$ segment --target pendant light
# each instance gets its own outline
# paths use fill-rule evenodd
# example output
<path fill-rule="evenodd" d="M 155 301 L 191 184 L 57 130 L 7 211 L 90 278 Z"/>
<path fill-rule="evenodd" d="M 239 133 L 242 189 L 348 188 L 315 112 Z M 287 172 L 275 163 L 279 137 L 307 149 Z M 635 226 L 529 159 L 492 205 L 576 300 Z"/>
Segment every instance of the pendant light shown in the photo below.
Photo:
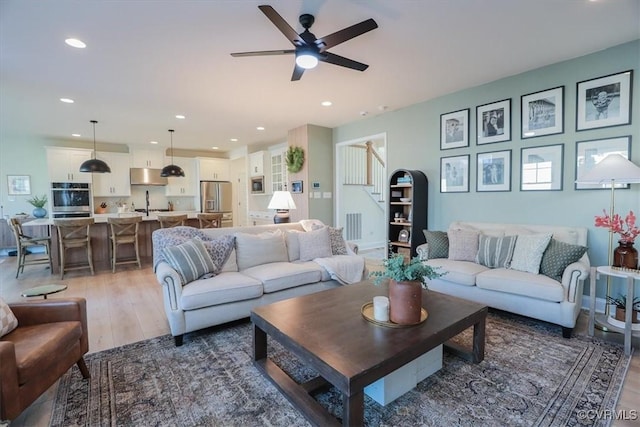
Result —
<path fill-rule="evenodd" d="M 93 158 L 86 161 L 82 163 L 79 170 L 80 172 L 97 173 L 111 173 L 110 167 L 103 161 L 96 158 L 96 145 L 95 130 L 96 120 L 89 121 L 93 124 L 93 135 L 94 145 Z"/>
<path fill-rule="evenodd" d="M 171 137 L 171 164 L 164 167 L 161 172 L 161 177 L 184 177 L 185 174 L 182 168 L 174 164 L 173 153 L 173 135 L 174 129 L 169 129 Z"/>

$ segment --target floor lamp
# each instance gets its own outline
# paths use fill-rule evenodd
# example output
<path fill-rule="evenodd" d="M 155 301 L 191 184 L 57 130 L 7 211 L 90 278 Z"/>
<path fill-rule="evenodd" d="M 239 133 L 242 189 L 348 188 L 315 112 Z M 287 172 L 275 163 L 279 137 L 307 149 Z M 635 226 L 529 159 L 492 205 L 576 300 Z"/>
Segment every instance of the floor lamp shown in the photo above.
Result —
<path fill-rule="evenodd" d="M 640 183 L 640 168 L 620 154 L 609 154 L 589 171 L 580 177 L 575 183 L 582 184 L 593 184 L 605 186 L 609 185 L 611 189 L 609 216 L 613 217 L 615 206 L 615 185 Z M 613 236 L 613 231 L 609 230 L 608 257 L 608 265 L 612 266 Z M 610 296 L 610 277 L 607 275 L 607 285 L 606 294 Z M 605 315 L 609 316 L 609 304 L 605 304 Z"/>
<path fill-rule="evenodd" d="M 276 214 L 274 217 L 274 224 L 282 223 L 286 223 L 290 222 L 289 214 L 289 210 L 296 209 L 296 206 L 289 191 L 275 191 L 268 205 L 268 209 L 276 209 Z"/>

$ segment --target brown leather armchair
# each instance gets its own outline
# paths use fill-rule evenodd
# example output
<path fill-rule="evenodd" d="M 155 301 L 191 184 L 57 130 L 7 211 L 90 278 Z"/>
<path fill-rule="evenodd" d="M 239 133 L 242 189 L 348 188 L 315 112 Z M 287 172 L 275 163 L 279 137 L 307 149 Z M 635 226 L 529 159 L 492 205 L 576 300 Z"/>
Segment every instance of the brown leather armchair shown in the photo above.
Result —
<path fill-rule="evenodd" d="M 89 378 L 90 374 L 82 356 L 88 352 L 88 340 L 86 300 L 82 298 L 70 298 L 68 299 L 51 299 L 34 302 L 25 302 L 8 304 L 18 320 L 18 327 L 0 339 L 0 420 L 13 420 L 76 363 L 84 378 Z"/>

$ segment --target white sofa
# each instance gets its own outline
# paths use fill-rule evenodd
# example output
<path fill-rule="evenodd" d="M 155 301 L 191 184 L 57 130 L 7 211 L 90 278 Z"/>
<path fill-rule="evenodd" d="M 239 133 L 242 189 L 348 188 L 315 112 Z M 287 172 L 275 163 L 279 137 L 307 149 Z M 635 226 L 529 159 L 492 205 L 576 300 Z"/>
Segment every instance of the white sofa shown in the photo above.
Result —
<path fill-rule="evenodd" d="M 154 231 L 152 238 L 154 245 L 154 264 L 156 276 L 163 289 L 164 308 L 176 346 L 181 345 L 185 333 L 248 317 L 254 307 L 293 297 L 320 291 L 361 280 L 366 273 L 364 258 L 356 254 L 357 246 L 347 241 L 347 255 L 333 255 L 325 259 L 301 261 L 298 233 L 306 233 L 301 222 L 269 225 L 195 230 L 190 227 L 182 227 L 186 232 L 203 233 L 211 239 L 231 235 L 235 237 L 235 247 L 221 271 L 217 275 L 183 284 L 178 271 L 170 266 L 167 259 L 157 260 L 165 242 L 162 236 L 167 236 L 167 229 Z M 248 235 L 263 236 L 273 232 L 281 233 L 285 252 L 283 256 L 281 247 L 259 251 L 257 247 L 237 246 L 243 242 L 252 241 Z M 332 262 L 350 266 L 349 274 L 336 274 L 335 270 L 325 268 Z M 279 261 L 255 265 L 262 258 Z M 251 253 L 254 262 L 247 263 L 247 253 Z"/>
<path fill-rule="evenodd" d="M 569 339 L 580 311 L 584 282 L 589 275 L 590 262 L 586 251 L 578 261 L 570 264 L 565 268 L 560 281 L 542 274 L 516 270 L 511 268 L 489 268 L 476 262 L 455 260 L 444 258 L 429 259 L 429 241 L 417 249 L 418 254 L 425 263 L 434 267 L 440 267 L 440 273 L 447 273 L 440 278 L 429 281 L 429 289 L 435 291 L 478 302 L 494 308 L 542 320 L 562 326 L 563 336 Z M 469 222 L 452 222 L 448 230 L 449 235 L 455 230 L 472 230 L 488 236 L 498 237 L 503 236 L 543 234 L 549 233 L 558 241 L 574 245 L 587 246 L 587 228 L 577 227 Z"/>

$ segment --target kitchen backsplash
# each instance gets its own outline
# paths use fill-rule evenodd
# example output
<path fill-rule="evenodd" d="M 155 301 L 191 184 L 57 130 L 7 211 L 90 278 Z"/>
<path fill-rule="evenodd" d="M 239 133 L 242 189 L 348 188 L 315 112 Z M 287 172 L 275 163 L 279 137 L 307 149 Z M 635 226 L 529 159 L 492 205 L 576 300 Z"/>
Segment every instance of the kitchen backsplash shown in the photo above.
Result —
<path fill-rule="evenodd" d="M 145 209 L 146 191 L 149 192 L 149 210 L 165 209 L 169 209 L 169 201 L 173 202 L 173 209 L 177 211 L 184 211 L 199 210 L 196 206 L 196 201 L 194 197 L 187 197 L 165 196 L 165 186 L 132 186 L 130 197 L 94 197 L 94 210 L 104 201 L 107 205 L 107 213 L 118 212 L 118 205 L 125 205 L 129 211 L 133 202 L 135 209 Z"/>

